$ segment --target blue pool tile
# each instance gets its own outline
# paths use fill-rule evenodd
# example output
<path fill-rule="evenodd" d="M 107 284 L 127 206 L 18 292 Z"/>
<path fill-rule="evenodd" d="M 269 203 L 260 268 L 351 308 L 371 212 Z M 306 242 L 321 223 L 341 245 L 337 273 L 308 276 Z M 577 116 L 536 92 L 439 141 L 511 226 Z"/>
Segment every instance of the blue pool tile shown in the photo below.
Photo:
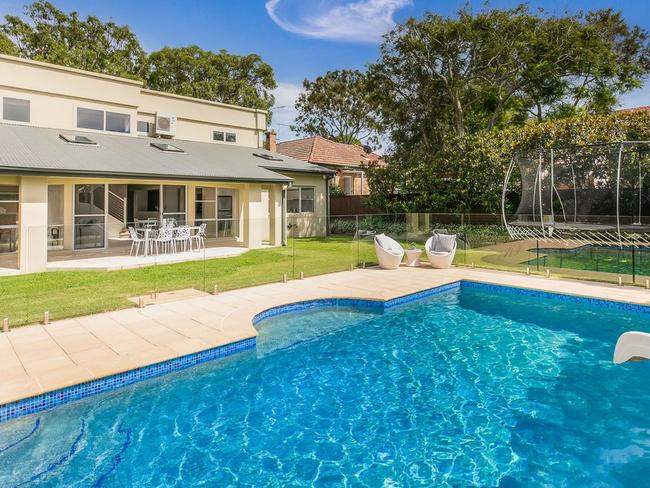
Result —
<path fill-rule="evenodd" d="M 203 363 L 255 348 L 256 338 L 250 338 L 238 342 L 214 348 L 132 370 L 127 371 L 103 378 L 86 382 L 0 406 L 0 422 L 35 413 L 66 403 L 133 384 L 144 380 L 161 376 L 167 373 L 184 369 Z"/>

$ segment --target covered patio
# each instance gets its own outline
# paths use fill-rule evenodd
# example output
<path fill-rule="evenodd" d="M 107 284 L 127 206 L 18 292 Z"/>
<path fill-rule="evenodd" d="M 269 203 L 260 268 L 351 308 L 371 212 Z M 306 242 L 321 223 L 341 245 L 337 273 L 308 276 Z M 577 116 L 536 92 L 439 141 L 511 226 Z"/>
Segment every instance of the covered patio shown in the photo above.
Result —
<path fill-rule="evenodd" d="M 163 143 L 160 139 L 93 134 L 89 136 L 70 135 L 55 129 L 0 125 L 0 146 L 9 150 L 0 153 L 0 275 L 67 269 L 120 269 L 235 255 L 247 249 L 282 245 L 285 239 L 288 188 L 300 186 L 305 200 L 300 218 L 310 220 L 316 213 L 326 215 L 326 186 L 332 171 L 284 156 L 280 158 L 264 149 L 175 140 Z M 171 230 L 165 225 L 171 221 Z"/>

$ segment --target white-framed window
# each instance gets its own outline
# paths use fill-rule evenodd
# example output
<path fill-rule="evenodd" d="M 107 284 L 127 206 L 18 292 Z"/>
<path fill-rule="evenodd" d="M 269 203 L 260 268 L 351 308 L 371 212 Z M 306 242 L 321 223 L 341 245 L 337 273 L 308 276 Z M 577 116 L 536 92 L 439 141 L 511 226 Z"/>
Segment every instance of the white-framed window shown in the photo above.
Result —
<path fill-rule="evenodd" d="M 212 141 L 214 142 L 237 143 L 237 137 L 236 133 L 226 131 L 222 129 L 212 129 Z"/>
<path fill-rule="evenodd" d="M 136 128 L 138 133 L 148 134 L 150 133 L 151 123 L 147 121 L 138 120 L 137 122 L 137 126 Z"/>
<path fill-rule="evenodd" d="M 287 190 L 287 213 L 314 213 L 314 205 L 315 187 L 292 187 Z"/>
<path fill-rule="evenodd" d="M 354 193 L 354 178 L 351 176 L 343 176 L 343 188 L 345 195 L 353 195 Z"/>
<path fill-rule="evenodd" d="M 87 129 L 101 131 L 105 131 L 121 133 L 130 133 L 130 120 L 131 118 L 129 114 L 93 109 L 82 107 L 77 107 L 76 116 L 76 127 L 80 129 Z"/>
<path fill-rule="evenodd" d="M 2 98 L 2 119 L 6 121 L 29 123 L 30 121 L 30 100 L 21 98 L 9 97 L 6 96 Z"/>

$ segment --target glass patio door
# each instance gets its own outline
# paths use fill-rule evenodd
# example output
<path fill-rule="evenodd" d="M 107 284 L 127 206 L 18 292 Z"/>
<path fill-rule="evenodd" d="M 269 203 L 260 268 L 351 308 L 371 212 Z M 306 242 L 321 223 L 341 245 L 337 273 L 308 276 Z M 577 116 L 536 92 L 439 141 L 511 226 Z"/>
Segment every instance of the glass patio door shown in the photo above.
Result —
<path fill-rule="evenodd" d="M 105 247 L 106 197 L 105 184 L 82 184 L 74 186 L 74 250 L 91 249 L 100 249 Z"/>
<path fill-rule="evenodd" d="M 179 225 L 183 225 L 187 223 L 186 212 L 186 195 L 185 186 L 177 185 L 163 185 L 162 190 L 162 218 L 166 219 L 173 218 Z"/>
<path fill-rule="evenodd" d="M 5 253 L 12 253 L 16 251 L 18 220 L 19 190 L 18 186 L 0 185 L 0 254 Z"/>

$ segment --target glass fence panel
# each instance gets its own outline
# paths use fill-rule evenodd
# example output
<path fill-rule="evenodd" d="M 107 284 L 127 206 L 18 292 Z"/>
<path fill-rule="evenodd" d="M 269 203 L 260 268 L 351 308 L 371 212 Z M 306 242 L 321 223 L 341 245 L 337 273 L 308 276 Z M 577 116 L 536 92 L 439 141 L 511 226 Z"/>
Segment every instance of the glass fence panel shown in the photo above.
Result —
<path fill-rule="evenodd" d="M 292 258 L 291 235 L 287 225 L 283 232 L 283 222 L 279 219 L 264 218 L 260 219 L 225 219 L 218 222 L 220 230 L 215 237 L 206 238 L 204 254 L 205 284 L 202 290 L 213 294 L 216 285 L 218 291 L 222 291 L 270 283 L 276 283 L 292 277 Z"/>
<path fill-rule="evenodd" d="M 569 234 L 565 228 L 541 237 L 527 231 L 509 232 L 498 215 L 478 214 L 412 213 L 334 216 L 327 218 L 290 215 L 283 220 L 261 219 L 226 219 L 198 225 L 165 227 L 158 221 L 141 221 L 124 224 L 108 221 L 103 230 L 103 246 L 88 249 L 87 233 L 80 234 L 76 224 L 15 229 L 15 245 L 0 247 L 0 321 L 7 317 L 11 326 L 42 322 L 47 311 L 51 321 L 210 293 L 258 285 L 329 273 L 374 266 L 379 263 L 374 237 L 383 233 L 405 249 L 402 265 L 419 265 L 429 267 L 426 244 L 435 235 L 456 235 L 457 244 L 453 265 L 471 268 L 497 270 L 544 276 L 650 287 L 650 238 L 639 229 L 622 243 L 613 242 L 611 236 L 593 231 L 587 234 Z M 80 248 L 76 244 L 77 235 L 85 236 Z"/>
<path fill-rule="evenodd" d="M 293 233 L 293 246 L 294 268 L 292 274 L 293 279 L 302 276 L 311 276 L 353 269 L 358 266 L 358 244 L 356 219 L 331 219 L 308 216 L 296 216 L 289 220 Z"/>

